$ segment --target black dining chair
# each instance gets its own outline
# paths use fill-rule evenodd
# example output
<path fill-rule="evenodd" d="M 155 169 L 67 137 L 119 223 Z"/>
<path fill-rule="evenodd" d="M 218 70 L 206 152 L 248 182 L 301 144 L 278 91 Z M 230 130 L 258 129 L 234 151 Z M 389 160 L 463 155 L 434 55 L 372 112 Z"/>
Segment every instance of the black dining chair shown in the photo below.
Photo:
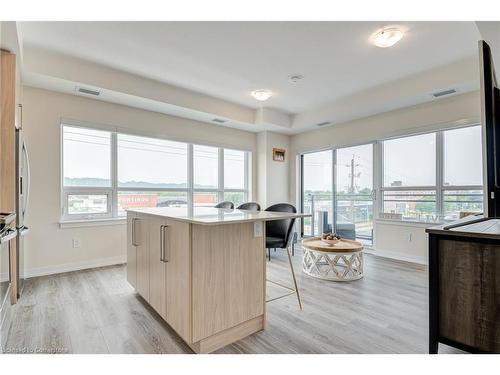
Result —
<path fill-rule="evenodd" d="M 223 201 L 214 206 L 216 208 L 233 209 L 234 209 L 234 203 L 229 201 Z"/>
<path fill-rule="evenodd" d="M 260 211 L 261 209 L 260 205 L 258 203 L 254 202 L 247 202 L 238 206 L 237 209 L 243 210 L 254 211 Z"/>
<path fill-rule="evenodd" d="M 289 264 L 294 284 L 294 288 L 291 288 L 285 285 L 270 280 L 266 280 L 279 286 L 287 289 L 291 291 L 290 293 L 272 299 L 266 302 L 269 302 L 276 299 L 285 297 L 291 294 L 296 294 L 300 308 L 302 311 L 302 306 L 294 270 L 290 252 L 290 248 L 293 236 L 292 235 L 295 222 L 295 218 L 290 219 L 266 221 L 266 248 L 268 251 L 269 262 L 271 259 L 271 249 L 281 248 L 286 250 L 288 257 Z M 286 203 L 280 203 L 269 207 L 264 211 L 296 213 L 297 211 L 293 205 Z"/>

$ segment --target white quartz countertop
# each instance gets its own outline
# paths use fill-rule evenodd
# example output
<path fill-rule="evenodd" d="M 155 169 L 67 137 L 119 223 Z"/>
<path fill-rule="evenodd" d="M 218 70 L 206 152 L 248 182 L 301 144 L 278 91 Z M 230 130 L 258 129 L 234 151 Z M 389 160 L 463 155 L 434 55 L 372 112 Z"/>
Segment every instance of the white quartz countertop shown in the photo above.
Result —
<path fill-rule="evenodd" d="M 191 209 L 179 207 L 158 207 L 154 208 L 146 208 L 128 209 L 127 212 L 157 216 L 197 224 L 212 225 L 251 222 L 279 220 L 285 219 L 307 217 L 311 214 L 274 212 L 266 211 L 250 211 L 234 209 L 222 209 L 210 207 L 196 207 Z"/>

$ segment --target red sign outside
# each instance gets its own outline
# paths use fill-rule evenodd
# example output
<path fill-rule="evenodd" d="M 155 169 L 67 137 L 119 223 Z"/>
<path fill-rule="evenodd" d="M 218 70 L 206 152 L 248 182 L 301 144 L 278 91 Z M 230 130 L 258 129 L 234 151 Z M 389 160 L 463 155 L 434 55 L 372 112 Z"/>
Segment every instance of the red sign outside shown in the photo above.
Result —
<path fill-rule="evenodd" d="M 158 206 L 157 205 L 157 196 L 155 195 L 131 194 L 127 195 L 119 195 L 118 199 L 120 207 L 129 208 L 154 207 Z"/>

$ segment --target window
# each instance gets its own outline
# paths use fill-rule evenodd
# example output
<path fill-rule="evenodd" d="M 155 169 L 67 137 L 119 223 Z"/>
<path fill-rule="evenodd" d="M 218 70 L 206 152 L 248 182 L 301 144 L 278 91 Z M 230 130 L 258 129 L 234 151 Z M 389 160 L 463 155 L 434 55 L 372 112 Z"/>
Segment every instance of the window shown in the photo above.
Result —
<path fill-rule="evenodd" d="M 478 213 L 483 211 L 483 190 L 445 190 L 443 199 L 444 207 L 444 220 L 454 220 L 460 218 L 460 213 Z"/>
<path fill-rule="evenodd" d="M 212 207 L 216 205 L 219 200 L 219 196 L 218 192 L 197 192 L 199 191 L 193 193 L 193 206 L 196 207 Z"/>
<path fill-rule="evenodd" d="M 76 194 L 70 193 L 67 195 L 68 205 L 68 215 L 91 214 L 106 214 L 109 210 L 109 198 L 107 194 Z"/>
<path fill-rule="evenodd" d="M 64 186 L 108 187 L 111 187 L 111 171 L 110 167 L 111 153 L 111 133 L 106 131 L 69 127 L 65 126 L 63 130 L 63 141 L 64 163 L 63 173 L 64 177 Z"/>
<path fill-rule="evenodd" d="M 225 193 L 224 191 L 224 196 L 223 200 L 226 201 L 230 201 L 234 203 L 235 207 L 239 206 L 241 204 L 245 203 L 247 200 L 244 192 L 240 192 L 232 191 L 230 192 L 226 191 Z"/>
<path fill-rule="evenodd" d="M 427 221 L 434 222 L 438 221 L 436 209 L 436 190 L 398 190 L 394 191 L 390 190 L 384 190 L 383 197 L 383 212 L 386 213 L 397 214 L 402 220 L 417 221 Z"/>
<path fill-rule="evenodd" d="M 217 202 L 224 201 L 230 201 L 234 203 L 236 207 L 240 204 L 248 201 L 248 152 L 229 149 L 224 149 L 206 146 L 193 145 L 193 175 L 194 184 L 193 207 L 213 207 Z"/>
<path fill-rule="evenodd" d="M 166 190 L 160 191 L 132 191 L 118 190 L 118 217 L 126 214 L 126 209 L 131 208 L 158 207 L 187 207 L 188 203 L 188 191 L 170 191 Z"/>
<path fill-rule="evenodd" d="M 230 201 L 234 203 L 235 207 L 247 201 L 247 196 L 245 188 L 247 184 L 248 174 L 248 170 L 247 153 L 239 150 L 225 149 L 223 150 L 224 162 L 224 174 L 223 172 L 224 180 L 224 190 L 223 201 Z"/>
<path fill-rule="evenodd" d="M 435 133 L 427 134 L 390 140 L 384 141 L 383 144 L 384 156 L 383 160 L 384 170 L 384 187 L 432 186 L 436 184 L 436 137 Z"/>
<path fill-rule="evenodd" d="M 400 215 L 402 220 L 426 221 L 437 221 L 436 190 L 436 133 L 420 135 L 388 140 L 383 142 L 383 212 Z"/>
<path fill-rule="evenodd" d="M 194 189 L 218 189 L 218 179 L 219 173 L 218 169 L 219 165 L 219 149 L 215 147 L 195 145 L 193 146 L 194 182 Z"/>
<path fill-rule="evenodd" d="M 300 165 L 302 177 L 301 212 L 310 213 L 312 217 L 302 218 L 302 236 L 317 236 L 325 232 L 334 231 L 344 238 L 360 241 L 366 245 L 371 245 L 373 238 L 374 200 L 373 191 L 373 163 L 374 143 L 301 154 Z"/>
<path fill-rule="evenodd" d="M 137 188 L 150 188 L 155 189 L 170 188 L 187 189 L 188 144 L 184 143 L 175 142 L 159 139 L 149 138 L 123 134 L 117 134 L 118 146 L 118 187 Z"/>
<path fill-rule="evenodd" d="M 483 201 L 482 180 L 483 178 L 482 159 L 481 126 L 472 127 L 443 131 L 443 157 L 444 161 L 443 170 L 443 214 L 445 220 L 451 220 L 458 219 L 461 213 L 479 212 L 483 212 Z"/>
<path fill-rule="evenodd" d="M 373 240 L 373 143 L 351 147 L 336 149 L 335 202 L 335 225 L 336 231 L 340 233 L 344 230 L 346 235 L 348 227 L 351 232 L 351 237 L 367 245 L 371 245 Z"/>
<path fill-rule="evenodd" d="M 245 185 L 245 167 L 246 163 L 245 158 L 245 153 L 241 151 L 236 150 L 224 149 L 224 189 L 238 189 L 243 190 Z"/>
<path fill-rule="evenodd" d="M 127 208 L 152 207 L 169 207 L 212 206 L 223 200 L 229 200 L 238 205 L 248 200 L 250 195 L 248 174 L 249 152 L 201 145 L 195 145 L 156 138 L 67 125 L 62 125 L 62 151 L 63 157 L 62 180 L 62 194 L 63 220 L 107 218 L 124 216 Z"/>
<path fill-rule="evenodd" d="M 481 212 L 483 208 L 481 134 L 480 126 L 469 127 L 436 132 L 420 135 L 382 141 L 383 156 L 382 213 L 404 220 L 431 222 L 437 222 L 445 220 L 454 220 L 460 217 L 462 213 Z"/>
<path fill-rule="evenodd" d="M 187 206 L 188 180 L 187 176 L 188 164 L 188 144 L 160 139 L 124 134 L 117 134 L 117 144 L 118 160 L 117 165 L 118 215 L 125 215 L 126 208 L 151 207 L 162 207 Z"/>
<path fill-rule="evenodd" d="M 112 132 L 106 131 L 65 126 L 62 131 L 63 167 L 62 183 L 64 191 L 63 216 L 72 219 L 77 219 L 99 217 L 108 217 L 112 216 L 111 203 L 112 199 L 111 158 L 111 144 Z"/>
<path fill-rule="evenodd" d="M 483 211 L 482 135 L 480 125 L 444 130 L 374 142 L 369 144 L 304 153 L 300 155 L 301 185 L 300 209 L 306 213 L 311 213 L 313 217 L 302 219 L 302 235 L 315 236 L 326 230 L 344 231 L 344 238 L 350 236 L 366 244 L 371 242 L 373 228 L 372 223 L 373 217 L 396 220 L 428 222 L 432 223 L 455 220 L 467 214 Z"/>
<path fill-rule="evenodd" d="M 321 217 L 324 223 L 324 214 L 326 211 L 326 221 L 333 224 L 333 154 L 332 150 L 321 151 L 308 153 L 302 155 L 302 192 L 301 211 L 310 214 L 313 216 L 302 219 L 302 231 L 304 236 L 312 236 L 324 231 L 319 226 L 319 222 L 318 218 Z"/>
<path fill-rule="evenodd" d="M 444 144 L 444 186 L 482 186 L 482 157 L 481 126 L 457 129 L 443 132 Z"/>

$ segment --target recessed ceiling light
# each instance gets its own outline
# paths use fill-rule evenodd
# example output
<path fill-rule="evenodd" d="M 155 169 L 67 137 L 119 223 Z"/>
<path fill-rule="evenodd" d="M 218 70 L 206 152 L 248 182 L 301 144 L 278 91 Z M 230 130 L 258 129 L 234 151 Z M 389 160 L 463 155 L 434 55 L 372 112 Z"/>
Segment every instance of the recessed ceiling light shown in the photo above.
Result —
<path fill-rule="evenodd" d="M 265 89 L 258 89 L 260 90 L 255 90 L 251 92 L 251 94 L 256 100 L 261 101 L 265 101 L 269 99 L 273 94 L 271 90 Z"/>
<path fill-rule="evenodd" d="M 394 45 L 403 38 L 404 34 L 402 30 L 394 27 L 385 28 L 374 33 L 370 38 L 373 44 L 378 47 L 385 48 L 390 47 Z"/>

